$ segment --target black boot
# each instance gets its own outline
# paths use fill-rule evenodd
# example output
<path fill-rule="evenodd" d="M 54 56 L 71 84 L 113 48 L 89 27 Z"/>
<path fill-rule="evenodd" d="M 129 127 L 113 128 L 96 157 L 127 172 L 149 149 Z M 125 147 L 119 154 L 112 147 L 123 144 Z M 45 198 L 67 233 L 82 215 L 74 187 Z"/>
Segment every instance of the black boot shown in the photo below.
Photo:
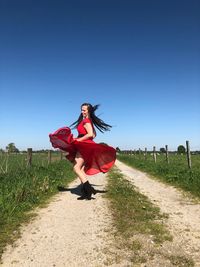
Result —
<path fill-rule="evenodd" d="M 76 199 L 78 200 L 83 200 L 87 198 L 87 195 L 84 184 L 83 183 L 81 190 L 81 196 Z"/>
<path fill-rule="evenodd" d="M 91 200 L 91 196 L 92 194 L 96 194 L 97 191 L 93 188 L 89 182 L 88 180 L 87 182 L 86 182 L 83 184 L 86 192 L 86 198 L 89 200 Z"/>

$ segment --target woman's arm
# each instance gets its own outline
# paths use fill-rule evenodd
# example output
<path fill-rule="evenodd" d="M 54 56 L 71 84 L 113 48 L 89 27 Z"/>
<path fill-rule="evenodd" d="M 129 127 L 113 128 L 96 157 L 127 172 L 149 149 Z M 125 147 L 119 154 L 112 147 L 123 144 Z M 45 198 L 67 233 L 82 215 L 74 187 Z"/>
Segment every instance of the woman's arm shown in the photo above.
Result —
<path fill-rule="evenodd" d="M 85 130 L 86 128 L 87 133 L 82 137 L 75 139 L 78 141 L 82 141 L 87 140 L 94 137 L 94 133 L 93 128 L 91 124 L 92 123 L 85 123 L 84 126 Z"/>

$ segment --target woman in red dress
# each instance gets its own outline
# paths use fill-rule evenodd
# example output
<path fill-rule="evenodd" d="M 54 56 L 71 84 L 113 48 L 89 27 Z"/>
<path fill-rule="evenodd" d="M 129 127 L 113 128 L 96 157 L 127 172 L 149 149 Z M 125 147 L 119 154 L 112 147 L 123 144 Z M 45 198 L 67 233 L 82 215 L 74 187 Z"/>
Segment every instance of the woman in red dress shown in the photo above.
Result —
<path fill-rule="evenodd" d="M 78 198 L 79 200 L 86 199 L 91 199 L 91 195 L 96 193 L 97 191 L 92 187 L 87 178 L 87 175 L 93 175 L 100 172 L 106 173 L 113 165 L 116 159 L 116 151 L 114 148 L 104 144 L 98 144 L 93 141 L 96 135 L 95 127 L 102 132 L 110 130 L 111 125 L 107 124 L 95 115 L 95 111 L 99 105 L 92 106 L 92 105 L 88 103 L 81 104 L 81 113 L 77 121 L 73 123 L 70 127 L 77 128 L 78 133 L 78 137 L 74 138 L 69 127 L 64 127 L 59 129 L 54 133 L 49 135 L 51 143 L 54 148 L 60 148 L 68 153 L 66 158 L 71 161 L 74 165 L 73 169 L 78 176 L 82 184 L 82 195 Z"/>

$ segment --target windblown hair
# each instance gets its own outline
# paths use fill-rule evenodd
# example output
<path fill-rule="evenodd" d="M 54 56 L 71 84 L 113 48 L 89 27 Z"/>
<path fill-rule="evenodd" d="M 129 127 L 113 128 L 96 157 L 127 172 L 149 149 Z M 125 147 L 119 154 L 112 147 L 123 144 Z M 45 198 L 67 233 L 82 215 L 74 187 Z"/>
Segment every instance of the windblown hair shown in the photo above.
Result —
<path fill-rule="evenodd" d="M 95 105 L 93 106 L 89 103 L 84 103 L 80 106 L 87 106 L 90 117 L 91 120 L 95 127 L 101 132 L 109 131 L 112 126 L 108 124 L 107 124 L 102 120 L 95 115 L 95 111 L 98 109 L 99 105 Z M 82 112 L 79 117 L 75 122 L 70 125 L 73 129 L 76 128 L 83 118 Z"/>

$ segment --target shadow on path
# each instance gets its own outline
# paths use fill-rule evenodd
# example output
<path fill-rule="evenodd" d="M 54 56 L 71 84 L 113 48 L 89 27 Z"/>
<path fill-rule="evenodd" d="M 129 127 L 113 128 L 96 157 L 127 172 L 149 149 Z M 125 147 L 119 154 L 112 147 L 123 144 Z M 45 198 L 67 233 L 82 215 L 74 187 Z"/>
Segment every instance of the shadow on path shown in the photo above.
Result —
<path fill-rule="evenodd" d="M 64 186 L 61 186 L 63 185 L 57 187 L 58 191 L 61 192 L 71 192 L 71 194 L 76 194 L 77 196 L 81 196 L 81 190 L 82 186 L 81 184 L 76 187 L 68 188 Z M 99 190 L 95 188 L 97 194 L 98 193 L 105 193 L 108 191 L 106 190 Z M 97 185 L 91 184 L 92 186 L 97 187 L 101 185 Z"/>

